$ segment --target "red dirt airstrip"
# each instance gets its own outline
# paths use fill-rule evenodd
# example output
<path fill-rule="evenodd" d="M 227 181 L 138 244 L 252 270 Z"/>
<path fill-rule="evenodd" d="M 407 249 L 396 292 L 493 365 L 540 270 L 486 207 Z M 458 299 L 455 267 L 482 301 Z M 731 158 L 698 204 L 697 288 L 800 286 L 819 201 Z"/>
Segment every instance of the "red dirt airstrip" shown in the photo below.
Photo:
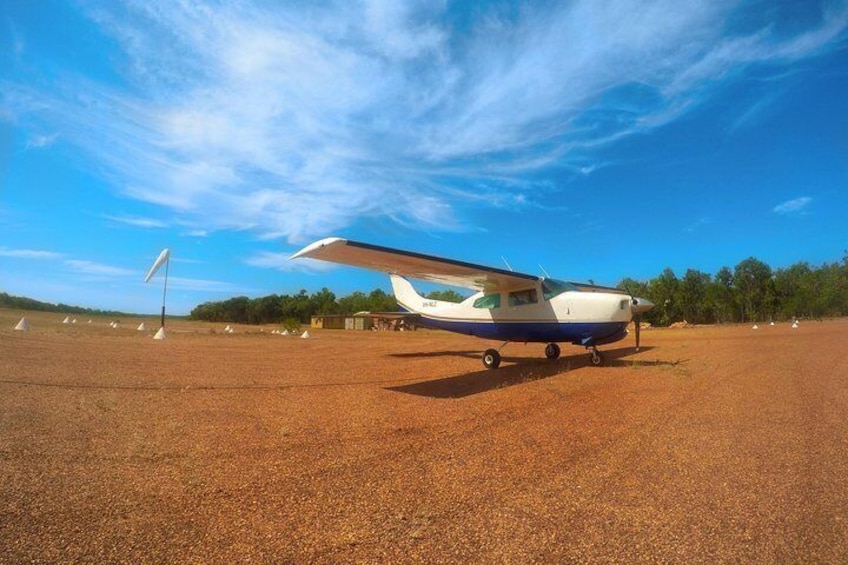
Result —
<path fill-rule="evenodd" d="M 492 343 L 439 332 L 390 333 L 313 331 L 310 340 L 269 334 L 272 328 L 237 327 L 232 336 L 209 324 L 174 323 L 165 342 L 135 330 L 139 320 L 124 320 L 116 331 L 104 319 L 64 326 L 59 315 L 28 314 L 31 332 L 12 331 L 21 313 L 0 310 L 0 562 L 224 563 L 229 562 L 482 562 L 486 563 L 615 562 L 845 563 L 848 552 L 848 321 L 804 322 L 795 330 L 787 324 L 644 331 L 642 352 L 634 353 L 632 338 L 606 347 L 609 366 L 590 368 L 583 349 L 564 346 L 561 360 L 543 359 L 543 345 L 509 344 L 500 370 L 484 371 L 479 353 Z"/>

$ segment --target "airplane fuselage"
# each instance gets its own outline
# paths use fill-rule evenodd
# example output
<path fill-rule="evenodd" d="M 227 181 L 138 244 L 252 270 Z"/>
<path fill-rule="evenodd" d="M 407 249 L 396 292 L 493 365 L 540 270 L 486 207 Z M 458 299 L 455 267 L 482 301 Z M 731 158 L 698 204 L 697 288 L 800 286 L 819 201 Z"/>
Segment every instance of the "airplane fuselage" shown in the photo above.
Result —
<path fill-rule="evenodd" d="M 567 288 L 567 283 L 545 280 L 507 291 L 495 292 L 478 292 L 460 303 L 437 301 L 420 296 L 406 279 L 392 274 L 393 288 L 400 307 L 409 312 L 418 314 L 420 325 L 488 339 L 520 342 L 571 343 L 590 347 L 622 340 L 627 334 L 627 326 L 632 317 L 630 297 L 622 294 L 599 292 L 585 292 Z"/>

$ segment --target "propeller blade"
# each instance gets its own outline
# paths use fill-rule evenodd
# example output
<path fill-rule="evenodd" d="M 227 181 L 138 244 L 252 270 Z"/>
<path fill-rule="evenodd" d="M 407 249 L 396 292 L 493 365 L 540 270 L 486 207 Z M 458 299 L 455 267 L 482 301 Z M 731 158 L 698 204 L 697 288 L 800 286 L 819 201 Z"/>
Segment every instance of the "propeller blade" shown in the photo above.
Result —
<path fill-rule="evenodd" d="M 647 299 L 631 296 L 631 307 L 632 317 L 635 327 L 636 351 L 639 351 L 640 345 L 640 340 L 641 318 L 643 313 L 647 312 L 653 308 L 654 304 Z"/>

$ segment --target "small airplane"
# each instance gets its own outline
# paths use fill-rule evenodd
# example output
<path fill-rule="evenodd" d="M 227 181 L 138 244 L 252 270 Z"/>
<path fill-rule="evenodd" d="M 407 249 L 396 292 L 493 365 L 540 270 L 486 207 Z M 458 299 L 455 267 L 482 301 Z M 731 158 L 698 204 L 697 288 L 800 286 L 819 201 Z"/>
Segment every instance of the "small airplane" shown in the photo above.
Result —
<path fill-rule="evenodd" d="M 548 359 L 557 359 L 561 352 L 558 343 L 569 343 L 586 347 L 590 352 L 591 365 L 598 366 L 604 365 L 605 358 L 596 347 L 625 339 L 629 322 L 635 320 L 636 351 L 639 347 L 641 314 L 653 308 L 654 304 L 643 298 L 634 297 L 619 289 L 594 285 L 569 282 L 344 239 L 332 237 L 314 242 L 292 255 L 289 259 L 310 258 L 367 268 L 388 273 L 398 305 L 411 316 L 416 316 L 416 325 L 460 333 L 505 342 L 497 349 L 486 349 L 482 358 L 485 367 L 495 370 L 501 363 L 500 350 L 510 342 L 527 342 L 547 343 L 545 354 Z M 408 278 L 425 280 L 444 285 L 472 289 L 477 292 L 460 303 L 428 299 L 416 292 Z"/>

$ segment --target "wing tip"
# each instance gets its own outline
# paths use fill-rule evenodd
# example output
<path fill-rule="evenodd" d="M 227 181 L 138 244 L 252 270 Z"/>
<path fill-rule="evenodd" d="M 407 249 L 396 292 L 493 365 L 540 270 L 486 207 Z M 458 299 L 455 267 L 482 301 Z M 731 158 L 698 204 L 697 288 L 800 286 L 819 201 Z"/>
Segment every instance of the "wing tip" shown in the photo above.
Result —
<path fill-rule="evenodd" d="M 347 240 L 339 237 L 328 237 L 314 242 L 306 246 L 289 257 L 288 260 L 292 260 L 304 257 L 309 257 L 321 249 L 333 245 L 343 244 L 347 242 Z"/>

